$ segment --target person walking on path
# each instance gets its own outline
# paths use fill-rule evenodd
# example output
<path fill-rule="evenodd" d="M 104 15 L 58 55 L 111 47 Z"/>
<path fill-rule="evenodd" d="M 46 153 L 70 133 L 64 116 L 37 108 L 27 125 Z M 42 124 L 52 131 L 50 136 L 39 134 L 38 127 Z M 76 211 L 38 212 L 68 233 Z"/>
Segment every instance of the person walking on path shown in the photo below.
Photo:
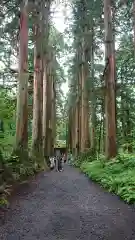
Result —
<path fill-rule="evenodd" d="M 54 157 L 52 157 L 54 156 L 50 157 L 50 169 L 53 170 L 55 166 Z"/>
<path fill-rule="evenodd" d="M 63 157 L 63 162 L 66 163 L 66 154 L 64 152 Z"/>
<path fill-rule="evenodd" d="M 62 166 L 62 157 L 61 155 L 58 159 L 58 170 L 60 173 L 63 169 Z"/>
<path fill-rule="evenodd" d="M 60 150 L 61 149 L 56 149 L 56 170 L 60 172 L 61 170 L 62 172 L 62 156 Z"/>

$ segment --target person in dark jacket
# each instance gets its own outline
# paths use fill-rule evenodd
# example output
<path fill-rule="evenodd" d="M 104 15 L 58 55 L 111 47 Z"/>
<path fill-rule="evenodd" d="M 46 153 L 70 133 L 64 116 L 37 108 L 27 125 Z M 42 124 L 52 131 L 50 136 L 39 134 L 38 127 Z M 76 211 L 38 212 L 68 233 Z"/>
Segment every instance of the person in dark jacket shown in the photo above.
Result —
<path fill-rule="evenodd" d="M 58 150 L 57 148 L 56 153 L 56 170 L 60 172 L 61 170 L 62 172 L 62 156 L 59 148 Z"/>
<path fill-rule="evenodd" d="M 61 172 L 62 170 L 62 156 L 58 158 L 58 171 Z"/>

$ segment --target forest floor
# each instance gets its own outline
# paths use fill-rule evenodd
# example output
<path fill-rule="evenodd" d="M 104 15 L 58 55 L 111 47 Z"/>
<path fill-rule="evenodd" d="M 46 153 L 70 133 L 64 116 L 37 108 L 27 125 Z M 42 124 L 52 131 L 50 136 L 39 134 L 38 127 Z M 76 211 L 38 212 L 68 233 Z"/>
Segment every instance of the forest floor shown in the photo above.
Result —
<path fill-rule="evenodd" d="M 10 205 L 4 217 L 4 221 L 0 223 L 0 240 L 35 240 L 37 239 L 42 240 L 57 240 L 55 239 L 64 240 L 75 240 L 79 239 L 92 240 L 131 240 L 135 239 L 135 211 L 133 206 L 129 206 L 111 194 L 106 192 L 96 184 L 87 179 L 84 175 L 77 170 L 69 166 L 65 166 L 64 171 L 60 173 L 53 171 L 50 173 L 41 173 L 35 178 L 22 186 L 13 195 L 10 200 Z"/>

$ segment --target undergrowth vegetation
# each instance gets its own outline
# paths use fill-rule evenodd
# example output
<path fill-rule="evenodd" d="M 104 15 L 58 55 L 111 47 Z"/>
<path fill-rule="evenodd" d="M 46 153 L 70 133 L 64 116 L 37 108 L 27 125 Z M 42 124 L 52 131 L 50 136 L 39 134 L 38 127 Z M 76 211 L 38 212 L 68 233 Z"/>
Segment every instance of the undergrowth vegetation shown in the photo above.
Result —
<path fill-rule="evenodd" d="M 0 206 L 8 203 L 7 200 L 7 196 L 9 195 L 13 185 L 19 184 L 21 182 L 26 180 L 29 176 L 33 176 L 36 173 L 42 170 L 44 170 L 44 163 L 39 161 L 38 162 L 34 160 L 29 157 L 29 159 L 25 159 L 24 157 L 21 162 L 21 158 L 16 155 L 12 155 L 13 148 L 11 143 L 10 145 L 10 142 L 8 138 L 6 143 L 6 141 L 4 141 L 2 142 L 0 150 Z"/>
<path fill-rule="evenodd" d="M 134 203 L 135 201 L 135 155 L 130 154 L 126 154 L 122 153 L 124 154 L 119 154 L 116 158 L 109 161 L 105 160 L 104 156 L 98 156 L 100 157 L 89 155 L 91 156 L 83 156 L 83 155 L 76 159 L 74 163 L 75 166 L 80 168 L 82 172 L 83 172 L 91 179 L 95 181 L 101 185 L 110 192 L 114 193 L 121 197 L 121 199 L 122 199 L 128 203 Z"/>

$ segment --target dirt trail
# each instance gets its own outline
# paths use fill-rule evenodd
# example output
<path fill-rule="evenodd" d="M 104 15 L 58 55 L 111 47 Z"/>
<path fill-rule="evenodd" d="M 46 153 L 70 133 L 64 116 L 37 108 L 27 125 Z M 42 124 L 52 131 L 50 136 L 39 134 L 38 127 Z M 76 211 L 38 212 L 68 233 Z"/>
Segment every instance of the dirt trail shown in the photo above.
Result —
<path fill-rule="evenodd" d="M 29 185 L 22 188 L 18 192 L 12 199 L 10 207 L 6 215 L 5 223 L 0 225 L 0 240 L 34 240 L 38 239 L 43 240 L 75 240 L 79 239 L 92 240 L 135 240 L 135 213 L 134 209 L 123 203 L 116 197 L 106 192 L 97 185 L 88 180 L 85 176 L 69 166 L 66 166 L 64 171 L 60 173 L 55 172 L 39 174 L 37 178 L 29 183 Z"/>

